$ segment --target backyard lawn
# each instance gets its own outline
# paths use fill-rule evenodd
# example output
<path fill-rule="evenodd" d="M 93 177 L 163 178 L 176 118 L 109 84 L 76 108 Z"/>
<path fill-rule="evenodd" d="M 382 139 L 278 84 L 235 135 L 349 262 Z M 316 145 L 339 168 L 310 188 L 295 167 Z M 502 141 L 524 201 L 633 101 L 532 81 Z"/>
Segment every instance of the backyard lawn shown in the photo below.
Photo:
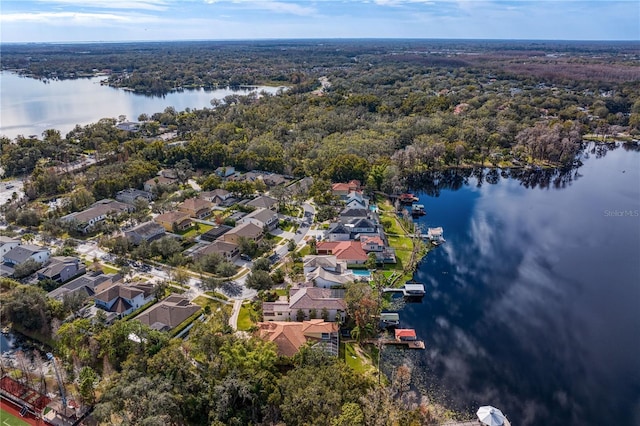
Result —
<path fill-rule="evenodd" d="M 240 310 L 238 318 L 237 326 L 238 330 L 243 331 L 247 331 L 252 328 L 255 324 L 252 318 L 257 314 L 250 303 L 246 303 L 248 304 L 243 304 Z"/>
<path fill-rule="evenodd" d="M 198 223 L 198 230 L 194 227 L 185 232 L 182 232 L 178 234 L 186 238 L 195 238 L 195 237 L 204 233 L 213 228 L 213 226 L 204 224 L 202 223 Z"/>

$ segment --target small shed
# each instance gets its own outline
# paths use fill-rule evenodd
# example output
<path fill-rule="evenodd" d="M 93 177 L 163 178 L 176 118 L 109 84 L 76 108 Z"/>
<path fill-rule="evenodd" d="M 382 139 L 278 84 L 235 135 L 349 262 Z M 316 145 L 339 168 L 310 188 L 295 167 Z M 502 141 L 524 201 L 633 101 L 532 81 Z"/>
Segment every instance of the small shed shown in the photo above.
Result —
<path fill-rule="evenodd" d="M 414 329 L 396 329 L 395 332 L 395 337 L 397 341 L 413 341 L 417 340 L 417 338 L 416 333 Z"/>

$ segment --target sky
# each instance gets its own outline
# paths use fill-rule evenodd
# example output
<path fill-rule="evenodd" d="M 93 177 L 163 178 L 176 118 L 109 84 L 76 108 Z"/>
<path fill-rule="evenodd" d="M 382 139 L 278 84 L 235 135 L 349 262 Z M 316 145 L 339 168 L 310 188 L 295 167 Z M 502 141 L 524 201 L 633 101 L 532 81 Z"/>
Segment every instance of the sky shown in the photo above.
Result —
<path fill-rule="evenodd" d="M 294 39 L 301 38 L 417 38 L 474 39 L 640 40 L 640 0 L 539 0 L 533 1 L 503 0 L 0 0 L 0 42 L 46 42 L 194 40 Z"/>

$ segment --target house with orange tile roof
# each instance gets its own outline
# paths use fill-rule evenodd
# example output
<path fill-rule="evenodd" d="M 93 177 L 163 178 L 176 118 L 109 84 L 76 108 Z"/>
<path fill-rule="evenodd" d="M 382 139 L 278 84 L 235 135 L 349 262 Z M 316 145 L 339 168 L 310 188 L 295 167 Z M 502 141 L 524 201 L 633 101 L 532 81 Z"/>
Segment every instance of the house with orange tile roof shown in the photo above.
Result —
<path fill-rule="evenodd" d="M 364 264 L 367 259 L 367 254 L 363 249 L 361 243 L 358 241 L 323 241 L 317 243 L 316 247 L 318 255 L 335 255 L 337 259 L 345 261 L 349 264 Z"/>
<path fill-rule="evenodd" d="M 357 180 L 352 180 L 347 183 L 336 183 L 332 184 L 332 195 L 339 197 L 347 197 L 350 192 L 361 191 L 361 183 Z"/>
<path fill-rule="evenodd" d="M 312 320 L 299 322 L 287 322 L 283 321 L 269 322 L 262 322 L 258 323 L 258 334 L 262 339 L 276 343 L 278 355 L 290 357 L 295 355 L 303 345 L 309 344 L 313 347 L 319 348 L 334 356 L 338 356 L 339 334 L 339 327 L 337 323 L 326 322 L 321 319 L 316 319 Z"/>
<path fill-rule="evenodd" d="M 159 215 L 154 218 L 153 221 L 163 226 L 167 231 L 171 232 L 180 231 L 184 231 L 190 228 L 192 224 L 192 221 L 188 214 L 180 211 L 170 211 Z"/>

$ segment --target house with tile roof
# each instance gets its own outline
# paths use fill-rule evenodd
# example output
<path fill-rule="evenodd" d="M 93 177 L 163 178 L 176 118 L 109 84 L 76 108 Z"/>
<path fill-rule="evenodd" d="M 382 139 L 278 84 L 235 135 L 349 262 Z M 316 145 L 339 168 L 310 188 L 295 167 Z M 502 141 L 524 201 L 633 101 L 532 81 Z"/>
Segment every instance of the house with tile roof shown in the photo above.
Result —
<path fill-rule="evenodd" d="M 149 308 L 135 318 L 144 324 L 155 330 L 162 331 L 168 331 L 178 326 L 200 310 L 200 306 L 193 304 L 185 297 L 178 295 L 171 295 L 162 301 Z"/>
<path fill-rule="evenodd" d="M 322 241 L 317 243 L 316 247 L 317 251 L 317 254 L 324 255 L 335 255 L 337 259 L 345 261 L 349 264 L 364 264 L 367 259 L 367 253 L 363 250 L 359 241 Z"/>
<path fill-rule="evenodd" d="M 332 184 L 332 195 L 339 197 L 343 200 L 350 192 L 355 191 L 361 191 L 361 183 L 357 180 L 352 180 L 347 183 L 336 183 Z"/>
<path fill-rule="evenodd" d="M 120 318 L 129 314 L 149 302 L 153 299 L 153 295 L 154 285 L 147 283 L 140 283 L 131 285 L 117 284 L 106 289 L 94 295 L 95 305 L 105 311 L 114 313 Z"/>
<path fill-rule="evenodd" d="M 313 283 L 297 284 L 289 290 L 289 297 L 282 296 L 276 302 L 263 302 L 263 317 L 265 321 L 295 321 L 299 310 L 303 312 L 305 318 L 310 318 L 314 313 L 318 318 L 326 308 L 328 315 L 327 320 L 334 321 L 343 318 L 343 314 L 346 310 L 346 302 L 341 298 L 335 296 L 333 291 L 329 289 L 313 287 Z"/>
<path fill-rule="evenodd" d="M 282 356 L 293 357 L 303 345 L 309 344 L 313 347 L 322 349 L 334 356 L 338 356 L 339 338 L 339 329 L 338 324 L 330 322 L 326 322 L 320 319 L 298 322 L 285 322 L 281 321 L 271 322 L 261 322 L 257 324 L 258 328 L 257 333 L 262 339 L 276 343 L 278 354 Z"/>

